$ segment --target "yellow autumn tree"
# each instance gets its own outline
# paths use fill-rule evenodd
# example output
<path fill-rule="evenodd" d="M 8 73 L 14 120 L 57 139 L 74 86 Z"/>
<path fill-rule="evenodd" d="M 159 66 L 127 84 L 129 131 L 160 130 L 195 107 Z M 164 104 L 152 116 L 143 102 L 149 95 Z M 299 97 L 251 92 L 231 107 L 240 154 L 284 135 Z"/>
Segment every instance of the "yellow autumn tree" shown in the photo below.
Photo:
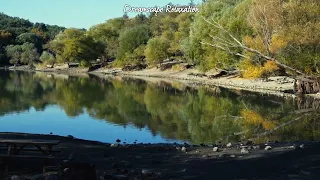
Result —
<path fill-rule="evenodd" d="M 273 61 L 269 60 L 264 62 L 263 65 L 257 64 L 255 64 L 250 58 L 246 58 L 248 59 L 243 60 L 240 65 L 240 69 L 242 69 L 242 77 L 245 78 L 250 79 L 261 78 L 265 78 L 275 73 L 280 69 L 277 64 Z"/>

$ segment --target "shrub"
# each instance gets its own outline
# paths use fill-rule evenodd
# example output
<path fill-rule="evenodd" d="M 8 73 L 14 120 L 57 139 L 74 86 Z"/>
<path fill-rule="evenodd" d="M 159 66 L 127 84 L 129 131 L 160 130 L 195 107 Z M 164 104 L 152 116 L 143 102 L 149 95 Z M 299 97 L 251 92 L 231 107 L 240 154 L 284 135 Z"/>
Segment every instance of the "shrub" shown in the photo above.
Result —
<path fill-rule="evenodd" d="M 242 77 L 245 78 L 251 79 L 258 78 L 265 78 L 272 75 L 277 71 L 280 69 L 277 64 L 273 61 L 270 60 L 265 62 L 263 65 L 263 66 L 256 64 L 253 63 L 249 60 L 244 60 L 240 66 L 240 69 L 242 69 Z"/>
<path fill-rule="evenodd" d="M 50 53 L 46 51 L 43 51 L 43 52 L 40 57 L 40 59 L 46 67 L 46 65 L 51 65 L 53 66 L 55 64 L 56 60 L 56 58 Z"/>
<path fill-rule="evenodd" d="M 184 65 L 180 64 L 176 64 L 172 66 L 172 70 L 178 71 L 182 71 L 186 69 Z"/>
<path fill-rule="evenodd" d="M 273 61 L 269 60 L 265 62 L 263 66 L 264 71 L 268 73 L 272 73 L 278 70 L 279 70 L 279 69 L 278 65 Z"/>
<path fill-rule="evenodd" d="M 245 59 L 247 60 L 245 60 L 240 64 L 240 68 L 242 71 L 242 77 L 245 78 L 252 79 L 262 77 L 263 73 L 263 69 L 262 66 L 254 64 L 253 64 L 251 60 Z"/>
<path fill-rule="evenodd" d="M 87 61 L 83 60 L 80 61 L 80 66 L 83 67 L 90 67 L 91 65 L 91 63 Z"/>

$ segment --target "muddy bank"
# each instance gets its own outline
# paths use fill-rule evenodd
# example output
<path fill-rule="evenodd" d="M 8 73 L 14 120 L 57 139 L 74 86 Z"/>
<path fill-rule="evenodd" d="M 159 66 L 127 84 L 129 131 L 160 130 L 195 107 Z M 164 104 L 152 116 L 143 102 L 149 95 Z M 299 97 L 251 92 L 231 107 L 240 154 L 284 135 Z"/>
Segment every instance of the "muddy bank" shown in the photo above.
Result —
<path fill-rule="evenodd" d="M 88 163 L 95 166 L 96 179 L 235 179 L 318 179 L 320 176 L 320 142 L 297 142 L 293 143 L 277 142 L 270 142 L 258 145 L 251 141 L 241 142 L 234 144 L 203 144 L 199 145 L 177 144 L 141 144 L 138 142 L 134 144 L 125 144 L 124 140 L 118 143 L 112 144 L 76 139 L 71 136 L 67 137 L 63 137 L 54 135 L 44 135 L 13 133 L 0 133 L 0 139 L 12 138 L 21 139 L 25 138 L 40 139 L 58 139 L 62 142 L 56 147 L 62 152 L 55 155 L 61 159 L 54 165 L 64 164 Z M 4 179 L 9 179 L 13 176 L 18 176 L 22 179 L 28 179 L 41 176 L 43 180 L 48 174 L 41 174 L 41 168 L 30 170 L 31 165 L 22 161 L 18 162 L 20 169 L 14 169 L 10 174 L 1 177 Z M 50 174 L 58 177 L 62 175 L 57 172 L 53 171 Z M 29 168 L 29 171 L 22 171 Z M 79 176 L 77 180 L 82 180 Z"/>

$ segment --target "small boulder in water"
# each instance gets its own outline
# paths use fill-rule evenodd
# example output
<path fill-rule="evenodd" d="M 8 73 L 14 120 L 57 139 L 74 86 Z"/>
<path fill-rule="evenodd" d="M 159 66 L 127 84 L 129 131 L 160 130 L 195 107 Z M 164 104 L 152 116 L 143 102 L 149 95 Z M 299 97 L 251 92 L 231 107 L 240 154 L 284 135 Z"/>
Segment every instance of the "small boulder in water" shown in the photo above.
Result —
<path fill-rule="evenodd" d="M 273 148 L 271 146 L 267 146 L 266 145 L 265 150 L 271 150 Z"/>
<path fill-rule="evenodd" d="M 187 152 L 187 151 L 186 147 L 182 147 L 181 150 L 183 152 Z"/>
<path fill-rule="evenodd" d="M 119 147 L 119 144 L 117 143 L 115 144 L 111 144 L 110 147 Z"/>
<path fill-rule="evenodd" d="M 249 152 L 246 148 L 242 148 L 241 151 L 241 153 L 246 154 L 250 153 Z"/>
<path fill-rule="evenodd" d="M 149 175 L 153 173 L 151 171 L 146 169 L 142 169 L 141 173 L 144 175 Z"/>
<path fill-rule="evenodd" d="M 219 148 L 218 147 L 214 147 L 213 150 L 213 152 L 218 152 Z"/>
<path fill-rule="evenodd" d="M 67 172 L 69 172 L 69 168 L 66 168 L 62 171 L 66 173 Z"/>
<path fill-rule="evenodd" d="M 225 146 L 229 148 L 232 146 L 232 143 L 229 143 Z"/>

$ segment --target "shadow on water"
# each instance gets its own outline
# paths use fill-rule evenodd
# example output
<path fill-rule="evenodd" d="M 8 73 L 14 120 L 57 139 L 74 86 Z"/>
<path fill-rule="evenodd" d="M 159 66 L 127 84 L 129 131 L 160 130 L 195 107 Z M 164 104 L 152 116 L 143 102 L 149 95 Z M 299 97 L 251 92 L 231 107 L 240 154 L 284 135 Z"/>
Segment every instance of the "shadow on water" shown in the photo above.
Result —
<path fill-rule="evenodd" d="M 70 118 L 75 118 L 83 114 L 88 114 L 94 120 L 106 121 L 121 126 L 133 125 L 136 129 L 147 128 L 152 135 L 160 134 L 164 138 L 176 140 L 188 141 L 192 143 L 211 143 L 237 141 L 253 138 L 257 143 L 269 140 L 278 141 L 314 140 L 320 140 L 320 126 L 318 119 L 319 100 L 312 99 L 296 100 L 263 95 L 237 90 L 230 90 L 218 87 L 208 88 L 192 88 L 177 82 L 158 81 L 152 82 L 130 78 L 99 78 L 91 75 L 87 77 L 78 77 L 53 74 L 0 71 L 0 116 L 6 116 L 13 113 L 25 112 L 33 107 L 38 111 L 44 111 L 51 105 L 56 105 L 63 109 Z"/>

